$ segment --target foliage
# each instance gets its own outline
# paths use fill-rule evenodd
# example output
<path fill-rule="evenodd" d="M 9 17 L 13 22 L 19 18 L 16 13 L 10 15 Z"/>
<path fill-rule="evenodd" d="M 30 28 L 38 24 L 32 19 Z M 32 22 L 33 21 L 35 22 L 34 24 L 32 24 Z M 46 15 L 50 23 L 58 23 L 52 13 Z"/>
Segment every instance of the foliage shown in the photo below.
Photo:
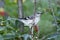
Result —
<path fill-rule="evenodd" d="M 44 37 L 44 36 L 53 34 L 57 32 L 57 31 L 56 27 L 54 23 L 54 19 L 52 15 L 51 9 L 49 8 L 49 4 L 48 0 L 39 0 L 37 3 L 37 11 L 40 11 L 44 13 L 41 17 L 41 20 L 38 24 L 40 29 L 39 38 L 39 39 Z M 0 40 L 10 40 L 8 39 L 13 40 L 19 40 L 19 39 L 22 35 L 20 32 L 20 30 L 18 26 L 17 26 L 15 22 L 17 20 L 8 18 L 10 20 L 6 20 L 2 18 L 4 17 L 0 17 L 1 18 L 0 21 Z M 18 5 L 16 1 L 12 0 L 5 0 L 5 4 L 4 8 L 5 6 L 5 10 L 9 15 L 10 17 L 17 18 L 18 16 Z M 25 2 L 23 4 L 23 12 L 25 16 L 25 17 L 33 14 L 34 6 L 33 2 L 30 0 L 25 0 Z M 55 0 L 50 0 L 52 1 L 50 6 L 54 9 L 54 12 L 57 20 L 57 24 L 58 24 L 60 30 L 60 5 L 57 3 L 55 3 Z M 25 34 L 29 32 L 29 31 L 28 27 L 25 27 L 24 31 L 25 30 L 23 34 Z M 60 39 L 60 36 L 58 36 L 58 40 Z M 58 0 L 58 1 L 59 1 L 60 0 Z M 56 0 L 56 2 L 57 2 L 57 1 Z M 57 5 L 56 6 L 56 4 L 57 4 Z M 48 37 L 47 36 L 47 38 L 48 38 Z"/>

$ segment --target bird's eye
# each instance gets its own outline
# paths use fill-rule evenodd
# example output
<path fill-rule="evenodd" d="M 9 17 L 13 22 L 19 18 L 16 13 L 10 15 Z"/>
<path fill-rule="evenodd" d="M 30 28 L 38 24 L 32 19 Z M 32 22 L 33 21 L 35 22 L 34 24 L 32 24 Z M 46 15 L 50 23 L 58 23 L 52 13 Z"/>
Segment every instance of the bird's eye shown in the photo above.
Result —
<path fill-rule="evenodd" d="M 41 13 L 36 13 L 39 14 Z"/>

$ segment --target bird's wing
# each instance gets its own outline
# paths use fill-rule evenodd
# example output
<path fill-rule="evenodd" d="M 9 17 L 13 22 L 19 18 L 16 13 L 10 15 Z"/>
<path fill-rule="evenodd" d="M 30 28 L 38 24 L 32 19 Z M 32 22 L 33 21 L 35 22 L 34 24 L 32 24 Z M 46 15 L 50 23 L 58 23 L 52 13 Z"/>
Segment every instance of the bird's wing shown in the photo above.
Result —
<path fill-rule="evenodd" d="M 28 19 L 34 19 L 34 15 L 30 15 L 32 16 L 28 16 Z"/>
<path fill-rule="evenodd" d="M 33 20 L 27 19 L 29 20 L 19 19 L 19 21 L 20 21 L 26 25 L 29 26 L 27 25 L 32 24 Z"/>

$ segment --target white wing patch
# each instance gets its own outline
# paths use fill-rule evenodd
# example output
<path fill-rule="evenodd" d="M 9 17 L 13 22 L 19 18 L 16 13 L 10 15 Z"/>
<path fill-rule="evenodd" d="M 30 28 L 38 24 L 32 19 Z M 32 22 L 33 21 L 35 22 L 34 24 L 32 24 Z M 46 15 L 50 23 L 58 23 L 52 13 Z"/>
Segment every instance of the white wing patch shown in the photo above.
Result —
<path fill-rule="evenodd" d="M 27 20 L 18 20 L 22 22 L 27 26 L 30 26 L 31 23 L 32 25 L 33 21 L 34 20 L 29 20 L 31 19 Z"/>

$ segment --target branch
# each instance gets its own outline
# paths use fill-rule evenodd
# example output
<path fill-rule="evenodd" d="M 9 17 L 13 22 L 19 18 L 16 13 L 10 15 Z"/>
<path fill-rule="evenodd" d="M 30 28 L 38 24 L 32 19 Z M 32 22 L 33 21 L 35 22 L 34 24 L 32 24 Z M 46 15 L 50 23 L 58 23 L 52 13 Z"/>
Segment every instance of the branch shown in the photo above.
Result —
<path fill-rule="evenodd" d="M 36 0 L 34 0 L 34 15 L 36 12 Z"/>
<path fill-rule="evenodd" d="M 23 10 L 23 5 L 22 1 L 24 0 L 18 0 L 18 9 L 19 15 L 18 13 L 19 17 L 19 18 L 23 18 L 24 17 Z M 24 24 L 20 22 L 19 25 L 21 33 L 24 31 Z"/>

